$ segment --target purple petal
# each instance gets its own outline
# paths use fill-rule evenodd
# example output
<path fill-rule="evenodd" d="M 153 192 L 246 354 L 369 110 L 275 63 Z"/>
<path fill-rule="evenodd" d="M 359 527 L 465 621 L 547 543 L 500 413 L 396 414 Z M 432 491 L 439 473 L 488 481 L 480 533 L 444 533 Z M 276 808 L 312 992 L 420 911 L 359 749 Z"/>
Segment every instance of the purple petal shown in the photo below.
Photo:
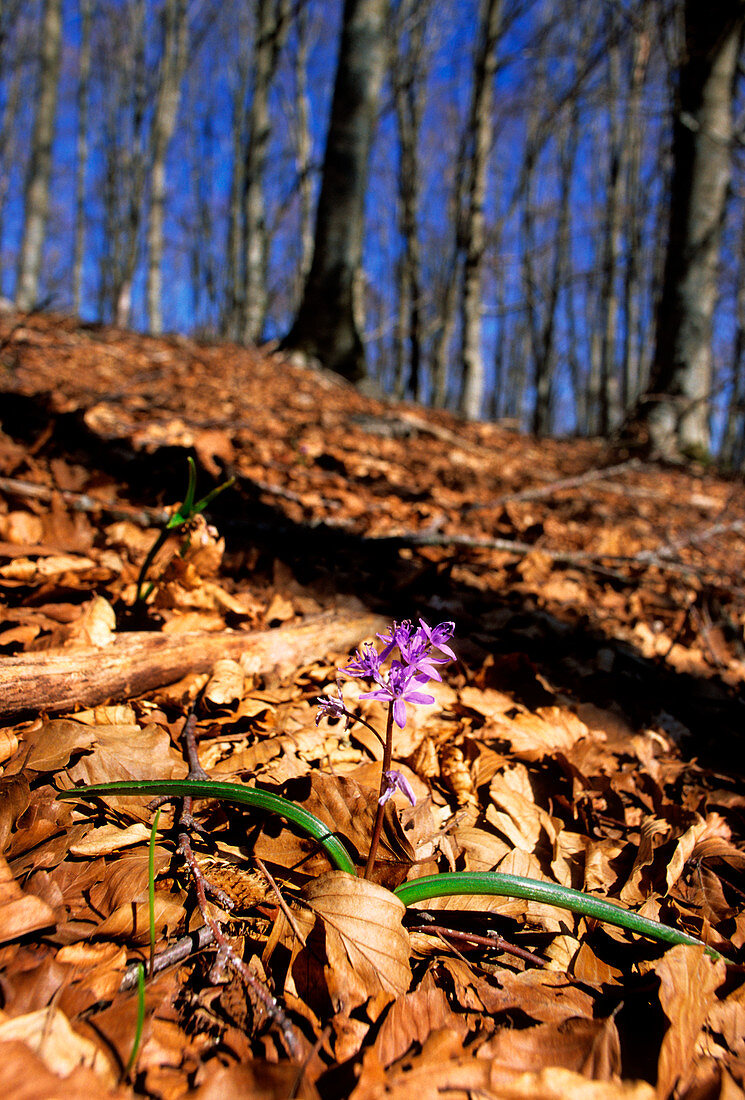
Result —
<path fill-rule="evenodd" d="M 415 704 L 431 704 L 435 702 L 434 697 L 425 693 L 413 691 L 407 691 L 403 697 L 403 699 L 407 702 Z"/>
<path fill-rule="evenodd" d="M 404 700 L 401 698 L 396 698 L 393 704 L 393 715 L 395 723 L 402 729 L 406 726 L 406 708 Z"/>
<path fill-rule="evenodd" d="M 413 790 L 408 782 L 401 772 L 395 769 L 391 769 L 384 773 L 385 788 L 379 800 L 379 804 L 383 805 L 387 802 L 396 789 L 400 791 L 408 798 L 412 805 L 416 805 L 416 797 Z"/>

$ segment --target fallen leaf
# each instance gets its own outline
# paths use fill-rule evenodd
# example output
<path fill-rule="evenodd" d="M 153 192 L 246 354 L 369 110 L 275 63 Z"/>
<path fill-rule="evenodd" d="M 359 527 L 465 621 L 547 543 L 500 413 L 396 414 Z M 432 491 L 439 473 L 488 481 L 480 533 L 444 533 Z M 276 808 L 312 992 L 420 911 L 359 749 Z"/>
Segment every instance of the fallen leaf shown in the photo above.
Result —
<path fill-rule="evenodd" d="M 340 871 L 331 871 L 313 880 L 303 890 L 303 898 L 321 920 L 324 928 L 327 963 L 325 974 L 330 996 L 337 1011 L 349 1011 L 381 991 L 393 997 L 407 991 L 411 980 L 408 934 L 401 923 L 406 908 L 393 893 L 378 885 Z"/>

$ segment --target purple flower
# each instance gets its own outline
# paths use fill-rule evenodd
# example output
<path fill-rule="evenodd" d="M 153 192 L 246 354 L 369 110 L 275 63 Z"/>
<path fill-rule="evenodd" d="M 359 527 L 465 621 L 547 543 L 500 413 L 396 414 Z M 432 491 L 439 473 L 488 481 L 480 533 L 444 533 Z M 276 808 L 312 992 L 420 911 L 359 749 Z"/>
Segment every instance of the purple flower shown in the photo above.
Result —
<path fill-rule="evenodd" d="M 343 667 L 339 670 L 355 677 L 359 677 L 377 679 L 383 658 L 377 651 L 372 643 L 368 643 L 357 650 L 354 658 L 349 665 Z"/>
<path fill-rule="evenodd" d="M 394 720 L 399 727 L 403 729 L 406 723 L 406 702 L 417 704 L 429 704 L 434 702 L 434 697 L 413 689 L 409 684 L 420 682 L 410 667 L 394 661 L 385 680 L 379 673 L 375 678 L 379 686 L 375 690 L 361 694 L 359 699 L 366 698 L 378 699 L 389 702 L 393 701 L 393 714 Z"/>
<path fill-rule="evenodd" d="M 427 639 L 429 646 L 438 650 L 451 660 L 455 660 L 456 656 L 453 650 L 447 643 L 454 634 L 455 626 L 454 622 L 448 621 L 442 623 L 431 629 L 424 620 L 420 619 L 420 625 L 419 629 Z"/>
<path fill-rule="evenodd" d="M 416 797 L 409 783 L 400 771 L 396 770 L 388 770 L 384 772 L 384 779 L 385 787 L 379 799 L 379 804 L 384 805 L 390 798 L 396 789 L 400 790 L 409 800 L 413 806 L 416 802 Z"/>
<path fill-rule="evenodd" d="M 318 697 L 315 701 L 318 707 L 315 723 L 317 727 L 323 718 L 345 718 L 348 727 L 350 723 L 350 718 L 343 698 L 341 685 L 337 680 L 337 698 L 325 695 Z"/>

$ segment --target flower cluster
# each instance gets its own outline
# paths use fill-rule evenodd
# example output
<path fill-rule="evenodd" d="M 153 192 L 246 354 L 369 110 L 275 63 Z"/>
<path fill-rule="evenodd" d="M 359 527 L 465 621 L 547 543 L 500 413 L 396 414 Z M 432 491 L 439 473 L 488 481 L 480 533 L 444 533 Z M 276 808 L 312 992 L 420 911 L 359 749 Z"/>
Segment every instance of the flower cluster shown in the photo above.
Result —
<path fill-rule="evenodd" d="M 384 647 L 380 652 L 371 643 L 358 649 L 353 660 L 340 670 L 351 676 L 372 680 L 377 685 L 373 690 L 363 693 L 359 698 L 373 698 L 392 703 L 393 719 L 400 728 L 404 728 L 406 721 L 406 703 L 427 704 L 434 702 L 434 697 L 419 690 L 431 680 L 442 681 L 438 666 L 456 658 L 448 643 L 454 633 L 454 623 L 444 622 L 433 628 L 421 619 L 416 629 L 408 619 L 399 624 L 394 622 L 389 634 L 377 635 Z M 383 665 L 397 648 L 400 657 L 391 660 L 387 671 L 383 671 Z"/>

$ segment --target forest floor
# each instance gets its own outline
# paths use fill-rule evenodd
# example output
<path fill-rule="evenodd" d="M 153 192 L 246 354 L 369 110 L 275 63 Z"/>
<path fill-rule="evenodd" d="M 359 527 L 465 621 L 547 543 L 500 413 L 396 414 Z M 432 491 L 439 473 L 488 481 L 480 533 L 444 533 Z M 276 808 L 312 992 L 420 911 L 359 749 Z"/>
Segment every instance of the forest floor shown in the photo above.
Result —
<path fill-rule="evenodd" d="M 275 354 L 176 338 L 155 339 L 59 317 L 0 315 L 0 810 L 0 1088 L 15 1099 L 99 1097 L 425 1098 L 731 1098 L 745 1092 L 745 762 L 745 486 L 704 468 L 668 469 L 613 454 L 600 441 L 535 441 L 506 428 L 365 396 L 326 372 L 289 365 Z M 417 795 L 415 806 L 398 792 L 387 805 L 375 885 L 330 870 L 325 853 L 279 821 L 218 800 L 195 803 L 194 854 L 207 877 L 231 897 L 199 907 L 165 807 L 155 844 L 156 971 L 146 984 L 144 1029 L 131 1066 L 139 1006 L 132 963 L 149 958 L 148 848 L 153 815 L 145 796 L 62 802 L 59 788 L 124 779 L 170 780 L 187 774 L 182 734 L 193 712 L 200 763 L 211 775 L 280 793 L 313 813 L 341 838 L 361 872 L 377 807 L 382 749 L 368 725 L 316 720 L 316 697 L 331 692 L 353 649 L 394 622 L 421 617 L 431 624 L 453 620 L 456 658 L 430 688 L 435 704 L 409 707 L 405 728 L 394 733 L 394 761 Z M 670 947 L 552 906 L 507 897 L 455 896 L 406 911 L 390 891 L 406 880 L 456 870 L 509 872 L 587 891 L 695 935 L 735 964 L 688 945 Z M 186 491 L 188 455 L 197 463 L 197 497 L 234 476 L 188 533 L 176 530 L 150 567 L 147 601 L 137 600 L 138 573 L 161 528 Z M 245 983 L 229 965 L 217 982 L 205 911 L 252 972 Z M 372 727 L 383 730 L 386 712 L 350 680 L 344 698 Z"/>

